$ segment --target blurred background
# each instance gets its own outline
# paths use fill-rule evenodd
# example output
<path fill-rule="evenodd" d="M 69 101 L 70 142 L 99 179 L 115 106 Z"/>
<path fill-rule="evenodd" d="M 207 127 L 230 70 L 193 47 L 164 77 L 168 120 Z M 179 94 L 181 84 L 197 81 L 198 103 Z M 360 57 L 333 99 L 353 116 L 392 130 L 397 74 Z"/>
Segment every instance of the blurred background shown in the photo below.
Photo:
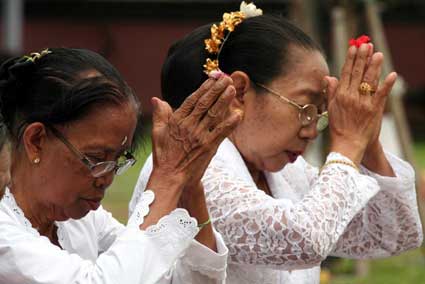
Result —
<path fill-rule="evenodd" d="M 160 96 L 160 69 L 169 47 L 173 42 L 200 25 L 220 20 L 223 12 L 239 10 L 240 1 L 226 0 L 6 0 L 0 0 L 0 60 L 13 56 L 58 46 L 87 48 L 102 54 L 117 67 L 141 99 L 145 122 L 145 145 L 137 155 L 139 160 L 135 167 L 123 176 L 117 177 L 108 192 L 103 205 L 120 221 L 126 222 L 128 204 L 140 169 L 151 148 L 150 139 L 150 122 L 151 108 L 149 102 L 151 96 Z M 423 212 L 425 201 L 425 0 L 365 0 L 361 1 L 301 0 L 258 0 L 254 3 L 266 13 L 280 14 L 291 19 L 324 47 L 333 75 L 338 74 L 346 52 L 348 40 L 362 34 L 370 35 L 376 49 L 382 51 L 386 58 L 385 73 L 395 70 L 400 76 L 389 101 L 382 129 L 381 140 L 385 147 L 410 161 L 416 167 L 418 198 Z M 421 248 L 389 259 L 361 261 L 331 258 L 323 264 L 322 283 L 425 283 L 425 250 Z M 310 149 L 307 159 L 314 164 L 320 165 L 326 152 L 326 133 Z"/>

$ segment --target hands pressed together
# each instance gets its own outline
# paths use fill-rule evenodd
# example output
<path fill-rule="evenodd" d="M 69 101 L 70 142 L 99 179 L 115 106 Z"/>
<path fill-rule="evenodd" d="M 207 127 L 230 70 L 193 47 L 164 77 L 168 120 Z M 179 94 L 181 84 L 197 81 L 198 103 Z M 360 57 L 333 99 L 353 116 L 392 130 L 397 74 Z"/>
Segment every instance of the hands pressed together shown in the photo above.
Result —
<path fill-rule="evenodd" d="M 383 82 L 379 83 L 382 68 L 383 58 L 383 54 L 379 52 L 373 52 L 373 44 L 362 44 L 358 49 L 354 46 L 349 48 L 344 66 L 343 66 L 339 82 L 335 77 L 326 77 L 327 85 L 328 106 L 331 147 L 331 151 L 339 152 L 351 159 L 354 163 L 358 165 L 365 159 L 378 154 L 383 154 L 382 148 L 378 139 L 380 131 L 386 100 L 397 78 L 397 74 L 393 72 L 386 76 Z M 366 86 L 366 91 L 361 89 L 361 85 Z"/>
<path fill-rule="evenodd" d="M 195 184 L 199 181 L 221 142 L 227 137 L 236 126 L 242 117 L 242 110 L 230 110 L 229 106 L 236 93 L 231 77 L 223 75 L 218 80 L 211 78 L 204 82 L 202 86 L 186 99 L 180 108 L 173 112 L 171 108 L 167 103 L 156 98 L 153 99 L 154 108 L 152 138 L 153 142 L 153 156 L 154 170 L 166 175 L 172 175 L 179 181 L 187 183 L 192 180 Z"/>

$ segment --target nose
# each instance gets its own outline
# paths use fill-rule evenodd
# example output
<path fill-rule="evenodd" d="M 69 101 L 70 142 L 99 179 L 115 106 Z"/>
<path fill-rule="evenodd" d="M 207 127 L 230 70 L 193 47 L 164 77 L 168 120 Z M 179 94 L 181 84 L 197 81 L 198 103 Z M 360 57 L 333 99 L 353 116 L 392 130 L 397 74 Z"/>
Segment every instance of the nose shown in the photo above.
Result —
<path fill-rule="evenodd" d="M 111 185 L 113 181 L 115 176 L 115 172 L 113 171 L 111 171 L 106 174 L 94 179 L 93 186 L 98 189 L 104 190 Z"/>
<path fill-rule="evenodd" d="M 305 139 L 312 140 L 316 139 L 318 135 L 317 124 L 317 120 L 312 123 L 306 126 L 301 127 L 299 134 L 300 138 Z"/>

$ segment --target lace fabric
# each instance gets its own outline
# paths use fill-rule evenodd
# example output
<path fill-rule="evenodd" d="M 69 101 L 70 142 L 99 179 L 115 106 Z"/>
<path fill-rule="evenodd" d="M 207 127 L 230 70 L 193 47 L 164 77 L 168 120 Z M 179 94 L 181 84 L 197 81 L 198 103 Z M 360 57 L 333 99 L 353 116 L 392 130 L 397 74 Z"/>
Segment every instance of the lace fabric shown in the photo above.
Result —
<path fill-rule="evenodd" d="M 298 198 L 287 199 L 283 198 L 277 199 L 270 197 L 256 187 L 252 180 L 243 178 L 247 170 L 236 148 L 232 145 L 234 149 L 218 153 L 208 168 L 203 179 L 208 206 L 216 228 L 222 234 L 229 249 L 230 262 L 237 264 L 247 264 L 287 270 L 314 267 L 330 254 L 359 258 L 376 257 L 392 255 L 421 244 L 422 237 L 412 177 L 398 177 L 409 181 L 411 186 L 408 190 L 388 191 L 382 189 L 384 185 L 380 184 L 382 191 L 373 175 L 368 176 L 359 174 L 351 167 L 340 164 L 332 164 L 323 169 L 319 176 L 319 170 L 307 164 L 302 158 L 287 169 L 272 175 L 294 188 L 300 187 Z M 337 153 L 330 153 L 328 160 L 348 159 Z"/>
<path fill-rule="evenodd" d="M 216 155 L 210 164 L 202 180 L 206 195 L 208 208 L 215 227 L 221 234 L 229 250 L 229 262 L 227 283 L 289 283 L 304 284 L 319 283 L 320 262 L 328 255 L 334 255 L 353 258 L 367 258 L 393 255 L 420 245 L 422 241 L 422 230 L 417 208 L 413 169 L 409 164 L 389 154 L 386 155 L 397 177 L 382 177 L 363 168 L 360 174 L 350 166 L 339 164 L 328 165 L 320 174 L 318 168 L 311 166 L 302 158 L 275 173 L 265 173 L 273 197 L 267 195 L 256 186 L 238 151 L 227 138 L 220 146 Z M 130 206 L 130 211 L 137 202 L 147 182 L 152 166 L 152 160 L 150 156 L 141 173 Z M 331 153 L 327 158 L 334 160 L 350 160 L 337 153 Z"/>

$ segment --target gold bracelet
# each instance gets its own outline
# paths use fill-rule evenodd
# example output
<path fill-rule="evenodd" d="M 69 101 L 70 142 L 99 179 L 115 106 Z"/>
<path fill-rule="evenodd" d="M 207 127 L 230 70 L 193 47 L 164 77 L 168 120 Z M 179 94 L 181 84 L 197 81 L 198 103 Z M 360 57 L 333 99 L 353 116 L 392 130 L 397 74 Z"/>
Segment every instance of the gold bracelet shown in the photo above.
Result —
<path fill-rule="evenodd" d="M 204 227 L 211 223 L 211 218 L 209 218 L 206 222 L 199 224 L 198 225 L 199 230 L 200 230 Z"/>
<path fill-rule="evenodd" d="M 351 161 L 339 160 L 329 160 L 331 161 L 327 161 L 322 167 L 320 171 L 321 172 L 327 166 L 331 164 L 341 164 L 349 166 L 353 168 L 357 171 L 359 172 L 359 168 L 352 162 Z"/>

